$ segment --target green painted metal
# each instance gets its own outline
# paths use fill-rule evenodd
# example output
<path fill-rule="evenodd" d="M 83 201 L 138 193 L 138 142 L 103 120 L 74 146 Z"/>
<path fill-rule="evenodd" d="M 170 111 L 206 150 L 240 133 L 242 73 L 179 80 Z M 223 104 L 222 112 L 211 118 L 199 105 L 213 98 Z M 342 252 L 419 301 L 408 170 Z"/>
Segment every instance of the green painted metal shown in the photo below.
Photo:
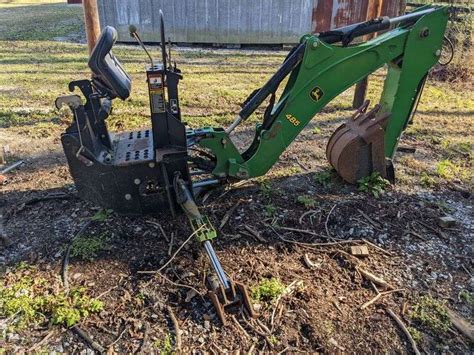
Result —
<path fill-rule="evenodd" d="M 417 93 L 418 85 L 439 57 L 448 16 L 447 8 L 438 8 L 437 10 L 423 16 L 413 25 L 406 28 L 400 27 L 387 32 L 367 42 L 347 47 L 343 47 L 327 44 L 319 40 L 316 36 L 304 35 L 300 42 L 305 43 L 305 53 L 301 64 L 292 72 L 282 95 L 272 111 L 277 116 L 267 130 L 257 126 L 254 142 L 244 155 L 240 154 L 226 133 L 221 129 L 214 129 L 212 133 L 197 142 L 200 146 L 210 149 L 217 159 L 213 174 L 219 177 L 251 178 L 263 175 L 272 167 L 286 148 L 290 145 L 305 126 L 332 100 L 348 88 L 383 66 L 388 64 L 388 71 L 380 101 L 383 112 L 391 112 L 385 136 L 386 156 L 391 158 L 395 152 L 396 146 L 410 116 Z"/>

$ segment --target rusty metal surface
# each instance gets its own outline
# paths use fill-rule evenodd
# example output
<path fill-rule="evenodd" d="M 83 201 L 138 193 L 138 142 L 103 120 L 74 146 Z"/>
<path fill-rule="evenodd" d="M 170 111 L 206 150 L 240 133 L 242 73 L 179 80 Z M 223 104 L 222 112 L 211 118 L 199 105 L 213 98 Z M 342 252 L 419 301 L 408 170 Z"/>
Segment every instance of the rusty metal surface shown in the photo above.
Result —
<path fill-rule="evenodd" d="M 380 105 L 375 106 L 370 112 L 366 112 L 368 105 L 368 100 L 362 107 L 345 123 L 338 127 L 329 140 L 327 146 L 326 153 L 328 160 L 342 178 L 347 182 L 354 184 L 360 179 L 371 174 L 373 172 L 378 172 L 382 177 L 386 177 L 386 165 L 384 151 L 384 129 L 390 113 L 379 113 Z"/>
<path fill-rule="evenodd" d="M 258 313 L 254 309 L 246 286 L 241 283 L 231 281 L 230 283 L 231 287 L 226 291 L 220 284 L 216 287 L 211 287 L 212 289 L 208 291 L 207 295 L 211 300 L 219 319 L 224 327 L 227 323 L 226 314 L 236 314 L 242 312 L 252 318 L 258 317 Z"/>
<path fill-rule="evenodd" d="M 314 0 L 313 12 L 312 19 L 314 32 L 326 31 L 338 27 L 353 23 L 364 21 L 369 18 L 380 16 L 397 16 L 405 5 L 405 0 L 318 0 Z"/>

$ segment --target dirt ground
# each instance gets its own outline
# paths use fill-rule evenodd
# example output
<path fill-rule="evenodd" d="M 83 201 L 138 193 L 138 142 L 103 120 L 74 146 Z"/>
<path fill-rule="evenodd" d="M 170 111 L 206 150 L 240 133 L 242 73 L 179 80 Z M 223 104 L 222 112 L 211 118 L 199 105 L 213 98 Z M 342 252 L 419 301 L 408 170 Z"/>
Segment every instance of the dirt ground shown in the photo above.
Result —
<path fill-rule="evenodd" d="M 275 303 L 261 304 L 259 323 L 238 318 L 225 327 L 221 326 L 205 293 L 204 278 L 210 268 L 203 252 L 195 242 L 187 245 L 163 272 L 171 283 L 158 276 L 137 273 L 142 270 L 157 270 L 190 234 L 186 219 L 182 216 L 172 220 L 166 215 L 126 218 L 113 214 L 104 221 L 95 222 L 86 230 L 89 235 L 108 235 L 108 245 L 92 260 L 71 260 L 69 273 L 73 284 L 85 286 L 105 303 L 104 311 L 85 319 L 80 325 L 101 345 L 118 352 L 159 351 L 159 341 L 175 331 L 165 305 L 170 305 L 179 323 L 183 352 L 196 351 L 200 352 L 249 351 L 293 352 L 380 351 L 411 352 L 405 336 L 385 311 L 390 308 L 411 325 L 409 309 L 419 296 L 428 294 L 440 300 L 467 318 L 472 318 L 472 306 L 458 297 L 462 290 L 473 288 L 472 267 L 472 199 L 446 188 L 428 192 L 397 184 L 379 199 L 361 193 L 332 176 L 330 186 L 323 187 L 314 182 L 313 176 L 323 152 L 324 139 L 314 139 L 309 127 L 281 160 L 264 183 L 271 186 L 271 193 L 262 188 L 262 181 L 251 181 L 242 186 L 215 189 L 206 199 L 204 211 L 218 227 L 226 212 L 239 203 L 226 225 L 221 229 L 215 245 L 224 267 L 233 280 L 255 287 L 263 278 L 277 278 L 287 285 L 298 283 L 296 291 Z M 47 142 L 50 153 L 29 158 L 27 165 L 12 173 L 8 184 L 4 186 L 1 203 L 4 229 L 11 245 L 2 251 L 1 258 L 8 271 L 21 260 L 37 266 L 37 275 L 59 275 L 65 246 L 87 218 L 95 214 L 99 209 L 78 199 L 56 138 Z M 65 327 L 39 327 L 18 332 L 19 337 L 10 335 L 4 345 L 7 350 L 27 349 L 54 330 L 53 335 L 40 347 L 44 350 L 78 352 L 89 347 Z M 443 335 L 420 324 L 417 328 L 424 334 L 419 347 L 427 352 L 440 351 L 460 353 L 471 349 L 468 341 L 452 328 Z M 356 269 L 358 263 L 402 291 L 387 295 L 362 311 L 359 307 L 377 295 L 375 289 Z M 361 239 L 375 243 L 379 248 L 368 246 L 370 255 L 358 261 L 346 255 L 352 245 L 366 244 Z M 437 225 L 437 218 L 445 215 L 447 210 L 457 221 L 455 228 L 441 230 Z M 295 196 L 311 196 L 316 203 L 309 209 L 296 201 Z M 40 200 L 58 191 L 67 195 L 63 199 Z M 175 239 L 171 248 L 156 223 L 161 224 L 168 240 L 172 234 Z M 191 286 L 201 293 L 189 299 Z M 311 234 L 286 230 L 279 227 L 310 231 Z M 335 122 L 323 128 L 329 132 L 335 127 Z M 258 231 L 256 238 L 245 227 Z M 24 142 L 29 146 L 39 143 L 33 140 Z M 273 209 L 271 218 L 266 212 L 270 205 Z M 305 256 L 315 265 L 308 268 Z M 343 243 L 310 246 L 335 241 Z"/>
<path fill-rule="evenodd" d="M 343 182 L 330 168 L 324 155 L 328 137 L 351 113 L 352 90 L 347 91 L 310 123 L 266 177 L 217 188 L 201 195 L 198 201 L 218 231 L 215 247 L 228 276 L 254 290 L 266 279 L 279 280 L 286 290 L 276 300 L 253 300 L 260 316 L 255 320 L 238 313 L 222 327 L 206 294 L 205 279 L 211 269 L 205 253 L 193 239 L 174 255 L 192 232 L 184 215 L 173 219 L 167 213 L 138 217 L 123 217 L 79 200 L 58 139 L 71 117 L 52 108 L 54 97 L 65 92 L 67 81 L 85 76 L 85 46 L 75 43 L 16 41 L 17 32 L 0 41 L 0 65 L 0 145 L 8 146 L 7 164 L 22 159 L 26 164 L 6 174 L 8 181 L 0 186 L 0 292 L 23 278 L 44 279 L 43 290 L 56 295 L 64 286 L 61 280 L 62 264 L 73 239 L 91 217 L 81 239 L 99 241 L 88 254 L 72 253 L 67 271 L 70 288 L 81 288 L 104 304 L 102 310 L 84 315 L 76 325 L 94 341 L 94 345 L 65 324 L 55 324 L 47 314 L 25 327 L 12 327 L 23 314 L 0 313 L 0 350 L 10 353 L 27 351 L 89 354 L 101 348 L 109 353 L 295 353 L 300 352 L 345 353 L 413 353 L 412 345 L 389 311 L 401 319 L 422 353 L 472 353 L 472 341 L 445 317 L 448 308 L 472 324 L 474 281 L 473 273 L 472 124 L 474 105 L 472 77 L 462 82 L 440 82 L 435 76 L 429 80 L 417 115 L 399 144 L 404 150 L 397 152 L 395 163 L 397 182 L 377 198 Z M 186 75 L 182 87 L 182 109 L 191 126 L 227 124 L 238 108 L 238 103 L 270 76 L 286 54 L 281 51 L 177 49 L 175 57 Z M 109 123 L 113 129 L 134 129 L 147 123 L 148 108 L 142 73 L 143 55 L 136 47 L 120 46 L 117 51 L 134 80 L 134 96 L 126 102 L 117 102 Z M 251 139 L 256 117 L 233 138 L 242 146 Z M 370 77 L 369 98 L 375 99 L 380 91 L 383 70 Z M 352 257 L 352 246 L 368 246 L 369 256 Z M 455 220 L 453 227 L 439 227 L 439 217 L 450 216 Z M 66 33 L 56 30 L 51 36 L 71 38 Z M 171 258 L 171 262 L 159 273 L 142 273 L 160 269 Z M 33 83 L 45 79 L 47 90 Z M 10 13 L 0 11 L 0 16 L 11 18 Z"/>

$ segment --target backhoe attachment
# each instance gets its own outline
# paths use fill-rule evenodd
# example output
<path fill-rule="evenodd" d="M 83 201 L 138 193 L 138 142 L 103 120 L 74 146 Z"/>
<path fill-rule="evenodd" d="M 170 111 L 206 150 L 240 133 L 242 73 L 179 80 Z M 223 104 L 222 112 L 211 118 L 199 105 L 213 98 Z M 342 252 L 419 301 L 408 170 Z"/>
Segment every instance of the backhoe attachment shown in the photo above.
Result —
<path fill-rule="evenodd" d="M 326 150 L 326 155 L 329 162 L 343 179 L 349 183 L 354 184 L 360 179 L 371 174 L 373 172 L 378 172 L 382 177 L 387 178 L 387 164 L 384 152 L 384 141 L 385 129 L 390 113 L 386 113 L 380 112 L 381 105 L 375 106 L 372 110 L 366 112 L 370 101 L 366 101 L 347 122 L 338 127 L 329 140 Z"/>

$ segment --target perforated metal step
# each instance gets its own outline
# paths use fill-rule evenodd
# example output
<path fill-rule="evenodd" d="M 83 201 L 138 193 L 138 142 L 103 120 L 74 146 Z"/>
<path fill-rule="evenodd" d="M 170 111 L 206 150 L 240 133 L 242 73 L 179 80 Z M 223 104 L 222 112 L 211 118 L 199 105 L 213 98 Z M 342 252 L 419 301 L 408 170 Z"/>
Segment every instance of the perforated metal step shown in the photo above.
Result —
<path fill-rule="evenodd" d="M 150 128 L 138 131 L 122 132 L 114 135 L 113 139 L 115 148 L 114 151 L 115 151 L 113 163 L 115 165 L 126 165 L 138 163 L 142 163 L 148 161 L 154 161 L 154 155 L 152 134 Z"/>

